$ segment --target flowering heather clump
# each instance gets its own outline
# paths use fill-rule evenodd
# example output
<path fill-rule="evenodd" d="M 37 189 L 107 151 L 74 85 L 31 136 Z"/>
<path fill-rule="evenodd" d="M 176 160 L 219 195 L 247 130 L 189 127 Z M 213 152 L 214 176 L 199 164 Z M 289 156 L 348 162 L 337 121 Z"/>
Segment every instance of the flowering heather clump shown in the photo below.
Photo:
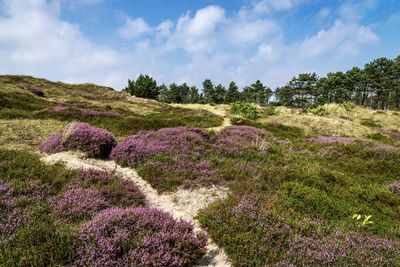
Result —
<path fill-rule="evenodd" d="M 310 141 L 311 141 L 318 144 L 335 143 L 343 143 L 347 144 L 352 143 L 356 140 L 355 139 L 351 137 L 332 136 L 320 136 L 316 138 L 311 138 Z"/>
<path fill-rule="evenodd" d="M 61 137 L 62 139 L 62 134 L 63 133 L 60 132 L 56 133 L 47 138 L 48 139 L 39 146 L 39 150 L 42 152 L 48 153 L 49 154 L 56 153 L 60 152 L 64 150 L 62 144 L 62 142 Z"/>
<path fill-rule="evenodd" d="M 114 111 L 99 111 L 83 108 L 80 109 L 82 115 L 86 116 L 95 117 L 117 117 L 121 116 L 118 112 Z"/>
<path fill-rule="evenodd" d="M 25 222 L 26 222 L 31 218 L 27 208 L 30 205 L 44 202 L 50 193 L 48 186 L 44 185 L 39 185 L 35 182 L 31 181 L 20 188 L 16 191 L 7 183 L 0 180 L 0 240 L 3 238 L 9 238 L 15 234 L 15 229 Z"/>
<path fill-rule="evenodd" d="M 186 188 L 206 187 L 214 184 L 221 183 L 221 181 L 218 176 L 218 172 L 213 167 L 209 161 L 204 161 L 196 162 L 184 159 L 180 159 L 173 162 L 164 162 L 150 161 L 141 166 L 140 173 L 146 172 L 144 176 L 148 179 L 150 183 L 160 191 L 168 191 L 177 186 L 182 186 Z"/>
<path fill-rule="evenodd" d="M 388 189 L 393 193 L 395 194 L 399 194 L 400 196 L 400 180 L 398 180 L 392 183 L 393 184 L 388 185 Z"/>
<path fill-rule="evenodd" d="M 53 107 L 48 109 L 49 112 L 56 113 L 61 113 L 72 114 L 73 112 L 66 107 L 61 104 L 59 104 Z"/>
<path fill-rule="evenodd" d="M 193 264 L 205 254 L 205 248 L 207 241 L 205 234 L 194 232 L 193 225 L 185 221 L 176 221 L 168 214 L 157 209 L 143 208 L 132 208 L 128 209 L 112 208 L 101 212 L 85 225 L 83 225 L 78 235 L 78 257 L 74 265 L 79 266 L 175 266 L 189 266 Z"/>
<path fill-rule="evenodd" d="M 289 249 L 287 251 L 287 256 L 292 264 L 303 266 L 319 265 L 326 266 L 363 266 L 366 264 L 370 266 L 397 266 L 400 253 L 400 242 L 386 238 L 369 236 L 354 232 L 348 232 L 338 229 L 331 234 L 322 236 L 318 235 L 307 237 L 300 234 L 295 236 L 291 241 Z"/>
<path fill-rule="evenodd" d="M 41 88 L 37 88 L 33 87 L 28 89 L 34 94 L 40 97 L 44 97 L 45 95 L 44 96 L 44 92 Z"/>
<path fill-rule="evenodd" d="M 89 124 L 80 122 L 76 122 L 68 125 L 60 132 L 49 137 L 45 142 L 40 145 L 40 151 L 48 153 L 53 153 L 61 151 L 74 150 L 80 150 L 87 153 L 89 157 L 102 158 L 107 158 L 111 152 L 112 149 L 116 146 L 117 142 L 113 134 L 103 129 L 93 127 Z"/>
<path fill-rule="evenodd" d="M 157 131 L 147 131 L 139 132 L 137 135 L 129 137 L 114 148 L 111 156 L 118 164 L 134 166 L 148 158 L 155 155 L 183 155 L 200 153 L 203 150 L 204 142 L 208 140 L 208 135 L 204 130 L 190 127 L 178 127 L 176 128 L 164 128 Z"/>
<path fill-rule="evenodd" d="M 256 144 L 259 140 L 267 135 L 266 131 L 261 129 L 249 126 L 231 126 L 226 128 L 217 135 L 215 139 L 214 146 L 217 149 L 228 155 L 241 154 L 242 150 L 247 149 L 251 147 L 256 146 Z"/>
<path fill-rule="evenodd" d="M 146 205 L 145 197 L 139 189 L 134 182 L 126 180 L 121 177 L 110 172 L 101 171 L 92 169 L 87 170 L 83 170 L 78 173 L 74 179 L 70 181 L 70 186 L 91 189 L 95 189 L 99 191 L 112 206 L 127 207 L 133 207 L 142 206 Z"/>
<path fill-rule="evenodd" d="M 70 187 L 65 193 L 60 196 L 56 197 L 52 202 L 53 213 L 64 221 L 72 222 L 87 218 L 89 218 L 98 212 L 110 206 L 109 204 L 99 190 L 91 189 L 76 188 Z"/>

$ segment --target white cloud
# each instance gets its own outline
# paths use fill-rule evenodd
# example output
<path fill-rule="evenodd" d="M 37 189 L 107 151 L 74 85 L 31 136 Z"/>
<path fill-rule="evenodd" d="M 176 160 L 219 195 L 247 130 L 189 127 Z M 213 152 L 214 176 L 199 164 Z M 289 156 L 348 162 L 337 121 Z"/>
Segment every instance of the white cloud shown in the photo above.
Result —
<path fill-rule="evenodd" d="M 183 15 L 176 20 L 166 20 L 157 25 L 150 25 L 142 18 L 128 18 L 116 32 L 122 37 L 132 42 L 128 50 L 105 47 L 100 43 L 95 43 L 85 36 L 78 25 L 66 21 L 60 17 L 60 7 L 55 0 L 51 2 L 44 0 L 0 0 L 4 15 L 0 19 L 0 73 L 26 74 L 70 82 L 94 82 L 111 86 L 120 89 L 124 86 L 128 78 L 132 79 L 141 73 L 147 73 L 153 76 L 160 82 L 186 82 L 198 85 L 206 78 L 211 78 L 216 83 L 227 83 L 234 79 L 241 87 L 260 79 L 271 86 L 278 86 L 300 72 L 311 71 L 332 71 L 341 66 L 341 62 L 359 53 L 366 45 L 378 42 L 379 38 L 370 27 L 362 25 L 359 20 L 353 21 L 347 20 L 344 15 L 333 24 L 298 42 L 286 42 L 284 30 L 279 22 L 271 17 L 270 12 L 287 10 L 292 8 L 300 2 L 293 0 L 278 1 L 266 0 L 256 2 L 251 10 L 244 8 L 237 12 L 228 12 L 217 6 L 210 6 Z M 269 9 L 254 11 L 261 2 Z M 338 58 L 337 62 L 325 62 L 319 58 L 325 59 Z"/>
<path fill-rule="evenodd" d="M 335 53 L 344 56 L 357 54 L 362 45 L 379 42 L 379 37 L 369 28 L 356 24 L 345 23 L 340 20 L 336 20 L 331 28 L 324 30 L 320 30 L 317 34 L 306 39 L 300 44 L 301 53 L 303 57 L 317 57 L 324 53 Z"/>
<path fill-rule="evenodd" d="M 281 11 L 290 9 L 296 5 L 295 0 L 262 0 L 260 1 L 256 1 L 254 5 L 254 11 L 257 13 L 268 13 L 274 11 Z"/>
<path fill-rule="evenodd" d="M 124 25 L 119 28 L 117 32 L 118 32 L 119 36 L 125 39 L 132 39 L 148 33 L 151 33 L 153 30 L 145 21 L 143 18 L 138 18 L 134 19 L 127 19 Z"/>

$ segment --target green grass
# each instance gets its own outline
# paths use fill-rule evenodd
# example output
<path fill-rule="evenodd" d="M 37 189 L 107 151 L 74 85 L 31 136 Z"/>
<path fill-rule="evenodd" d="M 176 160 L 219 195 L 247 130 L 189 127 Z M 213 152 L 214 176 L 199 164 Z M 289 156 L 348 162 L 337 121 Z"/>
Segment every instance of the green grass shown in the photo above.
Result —
<path fill-rule="evenodd" d="M 307 225 L 304 221 L 322 220 L 324 231 L 331 232 L 343 227 L 346 231 L 354 230 L 372 236 L 386 237 L 400 241 L 400 196 L 390 192 L 385 186 L 400 178 L 400 150 L 383 153 L 362 143 L 334 146 L 336 153 L 321 156 L 319 151 L 327 146 L 310 144 L 303 141 L 294 143 L 289 151 L 281 147 L 263 155 L 257 155 L 250 151 L 247 155 L 239 159 L 220 159 L 220 178 L 235 179 L 231 186 L 232 194 L 230 198 L 215 204 L 202 211 L 198 218 L 216 243 L 223 247 L 236 266 L 252 266 L 275 265 L 284 257 L 290 241 L 295 234 L 306 230 Z M 252 219 L 241 218 L 234 210 L 237 204 L 245 198 L 256 199 L 255 209 L 261 210 L 262 218 L 255 224 Z M 360 228 L 356 227 L 351 215 L 357 213 L 372 215 L 373 224 Z M 291 236 L 282 230 L 282 224 L 275 221 L 280 217 L 293 229 L 297 229 Z M 268 242 L 278 242 L 272 248 Z M 262 239 L 271 235 L 276 239 Z"/>
<path fill-rule="evenodd" d="M 60 225 L 52 218 L 50 210 L 49 197 L 53 196 L 60 192 L 74 172 L 65 169 L 60 165 L 47 166 L 39 160 L 38 156 L 24 152 L 18 151 L 0 149 L 0 174 L 1 180 L 12 184 L 14 191 L 14 196 L 18 198 L 18 204 L 12 210 L 18 214 L 17 217 L 24 218 L 19 226 L 13 230 L 13 234 L 2 234 L 0 237 L 0 266 L 46 266 L 67 265 L 71 263 L 76 253 L 73 246 L 74 236 L 74 232 L 73 228 Z M 40 193 L 45 195 L 44 201 L 39 201 L 35 200 Z M 45 186 L 46 192 L 39 190 L 40 186 Z M 0 217 L 0 222 L 4 219 Z"/>

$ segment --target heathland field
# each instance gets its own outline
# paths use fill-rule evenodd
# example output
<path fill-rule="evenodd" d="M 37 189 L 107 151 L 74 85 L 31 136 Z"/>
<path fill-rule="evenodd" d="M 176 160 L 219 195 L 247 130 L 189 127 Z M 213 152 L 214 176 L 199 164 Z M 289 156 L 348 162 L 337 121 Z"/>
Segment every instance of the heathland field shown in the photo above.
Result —
<path fill-rule="evenodd" d="M 245 103 L 228 105 L 182 104 L 169 105 L 93 84 L 72 85 L 24 76 L 0 76 L 0 214 L 0 266 L 400 266 L 400 112 L 359 107 L 349 103 L 329 104 L 306 110 L 283 107 L 261 107 Z"/>

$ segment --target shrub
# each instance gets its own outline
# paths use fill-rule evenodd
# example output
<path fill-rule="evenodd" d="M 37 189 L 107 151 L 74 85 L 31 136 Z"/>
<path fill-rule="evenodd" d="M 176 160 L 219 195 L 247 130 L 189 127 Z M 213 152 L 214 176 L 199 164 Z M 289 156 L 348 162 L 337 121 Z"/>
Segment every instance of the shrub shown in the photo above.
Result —
<path fill-rule="evenodd" d="M 370 266 L 396 266 L 398 263 L 398 256 L 400 252 L 400 242 L 384 238 L 364 235 L 353 231 L 345 231 L 340 228 L 327 235 L 314 234 L 310 236 L 297 235 L 291 240 L 289 249 L 287 251 L 287 257 L 286 263 L 289 261 L 292 264 L 306 266 L 314 265 L 327 266 L 362 266 L 366 264 Z M 281 264 L 286 266 L 287 264 Z"/>
<path fill-rule="evenodd" d="M 270 107 L 263 108 L 261 111 L 261 116 L 265 117 L 268 116 L 273 116 L 278 115 L 278 112 L 274 106 L 268 106 Z"/>
<path fill-rule="evenodd" d="M 346 101 L 340 104 L 341 107 L 342 105 L 343 109 L 344 107 L 346 111 L 351 111 L 355 109 L 356 105 L 354 102 L 348 101 Z"/>
<path fill-rule="evenodd" d="M 108 111 L 98 111 L 90 109 L 82 108 L 80 110 L 82 114 L 82 115 L 92 117 L 117 117 L 121 116 L 118 112 L 110 110 Z"/>
<path fill-rule="evenodd" d="M 89 124 L 80 122 L 72 123 L 66 126 L 62 131 L 51 136 L 43 143 L 39 147 L 42 152 L 51 153 L 76 149 L 87 153 L 89 157 L 102 158 L 107 158 L 111 152 L 111 150 L 118 144 L 113 134 L 103 129 L 93 127 Z"/>
<path fill-rule="evenodd" d="M 209 138 L 207 132 L 200 129 L 189 127 L 179 127 L 175 128 L 164 128 L 157 131 L 149 131 L 139 132 L 137 135 L 129 137 L 113 149 L 111 156 L 118 164 L 124 165 L 135 166 L 139 163 L 152 156 L 159 155 L 177 155 L 196 154 L 200 154 L 203 149 L 203 144 Z"/>
<path fill-rule="evenodd" d="M 392 183 L 393 184 L 388 185 L 388 189 L 393 193 L 395 194 L 399 194 L 400 196 L 400 180 L 398 180 Z"/>
<path fill-rule="evenodd" d="M 56 153 L 60 152 L 64 150 L 62 143 L 62 132 L 57 132 L 59 133 L 56 133 L 47 138 L 47 140 L 40 145 L 39 148 L 40 151 L 43 152 L 50 154 Z"/>
<path fill-rule="evenodd" d="M 69 185 L 73 187 L 79 187 L 81 188 L 98 190 L 112 206 L 127 207 L 136 207 L 146 205 L 145 197 L 144 195 L 133 181 L 126 180 L 119 176 L 110 172 L 103 171 L 92 169 L 82 170 L 70 181 Z"/>
<path fill-rule="evenodd" d="M 249 126 L 229 126 L 223 130 L 217 135 L 215 139 L 214 146 L 217 150 L 229 155 L 241 154 L 245 149 L 255 146 L 257 141 L 258 141 L 267 135 L 267 133 L 265 130 Z"/>
<path fill-rule="evenodd" d="M 367 127 L 373 128 L 377 128 L 382 127 L 380 124 L 372 119 L 366 118 L 368 119 L 361 119 L 361 120 L 360 124 Z"/>
<path fill-rule="evenodd" d="M 29 88 L 29 90 L 34 94 L 40 97 L 45 97 L 44 91 L 40 88 L 36 87 Z"/>
<path fill-rule="evenodd" d="M 234 115 L 238 115 L 248 119 L 256 120 L 256 119 L 260 118 L 261 115 L 259 109 L 250 103 L 242 102 L 236 102 L 230 105 L 230 113 Z"/>
<path fill-rule="evenodd" d="M 138 171 L 140 175 L 150 182 L 152 186 L 156 188 L 159 192 L 170 191 L 175 189 L 180 186 L 187 188 L 205 187 L 224 182 L 218 175 L 218 173 L 214 166 L 208 161 L 204 160 L 199 162 L 183 159 L 179 159 L 174 161 L 150 161 L 140 165 Z"/>
<path fill-rule="evenodd" d="M 308 111 L 309 112 L 313 114 L 314 115 L 320 116 L 324 116 L 329 115 L 329 113 L 326 108 L 322 105 L 320 106 L 318 106 L 314 108 L 309 108 Z"/>
<path fill-rule="evenodd" d="M 318 144 L 322 144 L 337 143 L 342 143 L 349 144 L 347 143 L 352 143 L 356 140 L 352 137 L 333 136 L 320 136 L 316 138 L 311 138 L 310 141 L 311 141 Z"/>
<path fill-rule="evenodd" d="M 113 208 L 101 212 L 85 225 L 83 225 L 78 236 L 78 258 L 74 265 L 81 266 L 188 266 L 193 264 L 205 254 L 205 248 L 207 239 L 204 233 L 195 233 L 192 224 L 184 221 L 176 221 L 168 214 L 157 209 L 141 208 L 122 209 L 120 208 Z"/>
<path fill-rule="evenodd" d="M 73 222 L 89 218 L 98 212 L 110 206 L 109 204 L 99 190 L 92 189 L 74 188 L 69 188 L 65 193 L 60 196 L 56 197 L 53 201 L 53 213 L 59 218 L 64 221 L 69 222 Z"/>
<path fill-rule="evenodd" d="M 372 133 L 365 136 L 369 139 L 379 141 L 386 143 L 390 143 L 393 141 L 390 138 L 383 134 L 379 133 Z"/>

